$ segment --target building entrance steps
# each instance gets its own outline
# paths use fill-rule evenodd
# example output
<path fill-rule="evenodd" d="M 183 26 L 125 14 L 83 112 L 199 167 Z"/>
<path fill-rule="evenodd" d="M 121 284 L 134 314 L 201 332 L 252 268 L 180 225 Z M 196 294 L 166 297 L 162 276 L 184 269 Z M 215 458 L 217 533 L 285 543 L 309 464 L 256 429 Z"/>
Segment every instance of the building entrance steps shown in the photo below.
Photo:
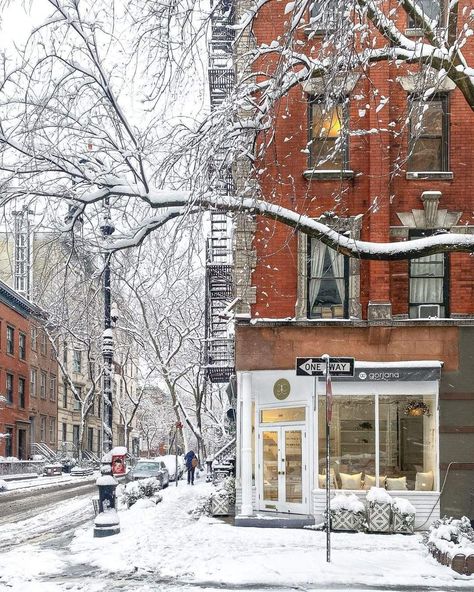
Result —
<path fill-rule="evenodd" d="M 315 522 L 314 516 L 310 515 L 260 511 L 250 516 L 235 515 L 235 526 L 250 527 L 273 528 L 289 528 L 296 529 L 303 528 L 307 526 L 314 526 Z"/>

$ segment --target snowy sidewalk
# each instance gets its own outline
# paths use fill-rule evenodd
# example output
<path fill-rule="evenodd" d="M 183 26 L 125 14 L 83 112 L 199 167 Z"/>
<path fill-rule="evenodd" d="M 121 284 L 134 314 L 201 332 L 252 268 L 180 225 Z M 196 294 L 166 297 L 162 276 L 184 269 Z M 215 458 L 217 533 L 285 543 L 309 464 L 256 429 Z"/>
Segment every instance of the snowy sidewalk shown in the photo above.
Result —
<path fill-rule="evenodd" d="M 212 485 L 199 482 L 193 488 L 181 480 L 178 487 L 173 484 L 163 491 L 163 501 L 154 507 L 134 507 L 120 513 L 121 534 L 103 539 L 94 539 L 92 525 L 79 529 L 67 549 L 53 549 L 30 545 L 2 555 L 0 559 L 0 591 L 3 583 L 20 592 L 49 592 L 64 590 L 95 592 L 119 590 L 148 591 L 164 590 L 221 589 L 272 588 L 279 591 L 297 587 L 304 590 L 332 589 L 339 590 L 350 586 L 353 592 L 361 590 L 474 590 L 474 577 L 461 576 L 434 561 L 421 544 L 419 536 L 350 534 L 332 533 L 332 563 L 326 564 L 325 533 L 315 531 L 235 527 L 222 521 L 204 516 L 196 520 L 189 512 L 212 491 Z"/>

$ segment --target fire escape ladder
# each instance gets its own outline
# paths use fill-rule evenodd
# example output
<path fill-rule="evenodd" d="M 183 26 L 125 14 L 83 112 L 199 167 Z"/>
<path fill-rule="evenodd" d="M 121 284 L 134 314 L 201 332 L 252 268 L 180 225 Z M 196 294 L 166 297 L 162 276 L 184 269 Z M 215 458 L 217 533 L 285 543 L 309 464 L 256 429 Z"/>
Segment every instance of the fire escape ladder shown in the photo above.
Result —
<path fill-rule="evenodd" d="M 225 314 L 225 310 L 233 298 L 233 282 L 230 235 L 231 219 L 226 212 L 215 210 L 210 213 L 210 231 L 207 243 L 206 263 L 206 303 L 204 364 L 208 380 L 212 383 L 226 383 L 235 372 L 234 363 L 234 342 L 229 330 L 229 319 Z M 233 67 L 233 42 L 235 38 L 235 32 L 231 27 L 236 19 L 232 0 L 222 0 L 213 7 L 211 19 L 211 38 L 209 42 L 209 67 L 208 71 L 211 109 L 217 109 L 231 93 L 235 84 L 235 73 Z M 212 163 L 209 173 L 215 191 L 225 195 L 231 195 L 235 192 L 231 168 L 226 160 L 227 152 L 226 146 L 222 146 Z"/>

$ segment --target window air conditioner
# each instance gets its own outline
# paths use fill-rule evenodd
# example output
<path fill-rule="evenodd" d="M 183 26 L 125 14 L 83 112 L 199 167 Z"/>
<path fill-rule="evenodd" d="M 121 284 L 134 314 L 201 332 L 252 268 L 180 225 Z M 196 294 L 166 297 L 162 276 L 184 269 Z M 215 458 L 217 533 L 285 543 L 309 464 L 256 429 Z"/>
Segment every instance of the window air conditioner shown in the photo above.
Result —
<path fill-rule="evenodd" d="M 440 305 L 434 304 L 426 305 L 418 305 L 418 318 L 423 318 L 427 319 L 434 318 L 440 318 Z"/>

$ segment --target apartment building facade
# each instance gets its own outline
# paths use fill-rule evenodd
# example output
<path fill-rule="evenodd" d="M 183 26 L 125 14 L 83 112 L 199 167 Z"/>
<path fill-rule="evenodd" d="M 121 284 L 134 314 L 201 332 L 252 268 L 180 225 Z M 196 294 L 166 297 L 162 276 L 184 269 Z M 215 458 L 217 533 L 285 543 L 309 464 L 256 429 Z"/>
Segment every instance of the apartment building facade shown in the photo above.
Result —
<path fill-rule="evenodd" d="M 424 528 L 441 513 L 455 516 L 472 513 L 471 491 L 474 448 L 474 270 L 470 254 L 438 254 L 393 262 L 350 258 L 285 225 L 255 216 L 238 222 L 235 234 L 236 281 L 241 302 L 236 329 L 236 365 L 238 385 L 238 513 L 242 518 L 263 511 L 310 515 L 322 520 L 325 494 L 325 386 L 319 379 L 296 375 L 297 357 L 344 356 L 355 358 L 354 377 L 333 379 L 332 453 L 331 480 L 334 488 L 362 496 L 375 484 L 411 500 L 417 511 L 416 527 Z M 472 155 L 473 114 L 457 86 L 428 68 L 383 60 L 373 66 L 322 78 L 318 72 L 293 85 L 272 108 L 272 125 L 257 136 L 254 178 L 258 180 L 257 196 L 320 221 L 351 237 L 377 243 L 405 241 L 441 232 L 473 233 Z M 285 6 L 272 1 L 261 7 L 253 23 L 252 35 L 242 35 L 237 51 L 237 70 L 246 48 L 265 47 L 253 68 L 258 82 L 279 74 L 272 48 L 286 40 L 292 12 L 285 14 Z M 341 14 L 324 21 L 318 1 L 304 23 L 294 29 L 295 46 L 302 55 L 317 56 L 323 46 L 331 47 L 330 32 L 341 27 Z M 382 8 L 405 38 L 421 43 L 424 34 L 399 6 L 388 3 Z M 385 47 L 388 41 L 370 25 L 358 28 L 370 34 L 375 47 Z M 463 49 L 467 61 L 474 58 L 472 43 L 468 39 Z M 244 14 L 246 2 L 236 2 L 237 12 Z M 426 83 L 434 90 L 425 98 Z"/>

